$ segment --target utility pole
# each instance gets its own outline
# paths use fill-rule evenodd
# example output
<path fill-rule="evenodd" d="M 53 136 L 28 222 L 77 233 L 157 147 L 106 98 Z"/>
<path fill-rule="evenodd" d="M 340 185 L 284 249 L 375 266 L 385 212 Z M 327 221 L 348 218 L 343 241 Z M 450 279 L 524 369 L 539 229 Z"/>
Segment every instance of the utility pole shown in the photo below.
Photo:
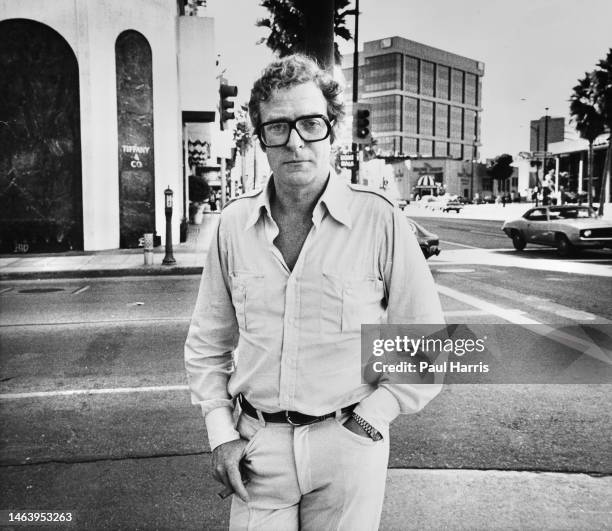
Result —
<path fill-rule="evenodd" d="M 355 9 L 348 13 L 355 15 L 354 36 L 353 72 L 352 91 L 353 119 L 356 119 L 354 110 L 355 110 L 358 100 L 359 61 L 359 56 L 358 45 L 359 41 L 358 37 L 359 19 L 359 0 L 356 0 Z M 353 161 L 353 166 L 351 169 L 351 183 L 358 184 L 358 158 L 357 143 L 353 141 L 352 145 Z"/>
<path fill-rule="evenodd" d="M 544 180 L 546 173 L 547 152 L 548 148 L 548 118 L 549 120 L 548 112 L 549 108 L 547 107 L 545 108 L 546 114 L 545 113 L 544 132 L 544 145 L 543 164 L 543 168 L 542 175 Z"/>

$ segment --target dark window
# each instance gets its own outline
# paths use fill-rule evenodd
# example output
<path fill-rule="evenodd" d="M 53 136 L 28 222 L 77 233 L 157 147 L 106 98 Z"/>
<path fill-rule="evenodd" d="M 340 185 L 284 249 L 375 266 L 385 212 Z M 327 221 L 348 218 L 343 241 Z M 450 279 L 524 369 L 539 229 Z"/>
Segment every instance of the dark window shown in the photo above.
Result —
<path fill-rule="evenodd" d="M 463 71 L 452 69 L 451 72 L 451 100 L 453 101 L 463 103 L 463 89 L 464 75 Z"/>
<path fill-rule="evenodd" d="M 472 110 L 465 109 L 464 114 L 464 140 L 470 142 L 474 142 L 476 139 L 476 112 Z"/>
<path fill-rule="evenodd" d="M 477 105 L 477 86 L 478 80 L 476 74 L 465 73 L 465 103 L 472 105 Z"/>
<path fill-rule="evenodd" d="M 416 93 L 418 93 L 419 79 L 419 63 L 418 59 L 408 56 L 404 56 L 404 90 Z"/>
<path fill-rule="evenodd" d="M 450 99 L 449 93 L 450 81 L 450 72 L 449 68 L 445 66 L 437 65 L 436 80 L 436 97 L 447 100 Z"/>
<path fill-rule="evenodd" d="M 404 132 L 416 134 L 418 131 L 417 124 L 418 126 L 418 99 L 409 97 L 404 97 L 404 109 L 403 122 L 404 120 L 403 129 Z"/>
<path fill-rule="evenodd" d="M 420 101 L 419 124 L 419 134 L 426 135 L 433 135 L 433 102 L 422 100 Z"/>
<path fill-rule="evenodd" d="M 401 64 L 402 56 L 398 53 L 393 53 L 372 57 L 366 58 L 365 91 L 368 92 L 397 89 L 401 89 Z"/>
<path fill-rule="evenodd" d="M 400 95 L 391 95 L 367 99 L 372 104 L 370 121 L 372 126 L 372 131 L 376 133 L 394 131 L 400 131 L 401 101 Z"/>
<path fill-rule="evenodd" d="M 462 110 L 460 107 L 452 106 L 450 108 L 450 124 L 449 128 L 450 132 L 450 137 L 454 139 L 462 139 L 463 126 L 462 119 Z"/>
<path fill-rule="evenodd" d="M 449 106 L 445 104 L 435 103 L 435 135 L 437 136 L 448 137 L 448 120 Z"/>
<path fill-rule="evenodd" d="M 425 61 L 421 61 L 421 73 L 420 86 L 421 88 L 420 93 L 424 95 L 430 96 L 434 96 L 434 64 L 430 62 Z"/>

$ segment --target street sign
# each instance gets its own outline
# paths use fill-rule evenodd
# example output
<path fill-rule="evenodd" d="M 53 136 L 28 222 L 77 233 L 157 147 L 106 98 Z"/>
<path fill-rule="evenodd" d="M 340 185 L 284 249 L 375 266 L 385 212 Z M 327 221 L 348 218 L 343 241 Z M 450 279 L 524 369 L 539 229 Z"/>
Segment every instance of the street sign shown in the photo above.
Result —
<path fill-rule="evenodd" d="M 551 152 L 537 151 L 533 152 L 532 153 L 532 157 L 535 158 L 544 158 L 544 157 L 548 158 L 553 156 L 553 153 Z"/>
<path fill-rule="evenodd" d="M 353 168 L 354 166 L 354 156 L 353 152 L 344 152 L 340 153 L 340 167 L 345 168 Z"/>

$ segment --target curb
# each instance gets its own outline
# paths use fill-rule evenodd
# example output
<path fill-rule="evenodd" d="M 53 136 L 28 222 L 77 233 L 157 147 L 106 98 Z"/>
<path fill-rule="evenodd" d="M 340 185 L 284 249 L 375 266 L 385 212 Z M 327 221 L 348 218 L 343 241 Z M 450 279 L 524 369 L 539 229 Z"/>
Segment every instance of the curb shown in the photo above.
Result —
<path fill-rule="evenodd" d="M 149 267 L 143 266 L 142 269 L 129 268 L 117 269 L 66 270 L 48 271 L 32 271 L 0 273 L 0 281 L 19 280 L 69 279 L 78 278 L 105 278 L 135 276 L 159 276 L 182 275 L 201 275 L 203 268 L 202 266 L 177 266 Z"/>

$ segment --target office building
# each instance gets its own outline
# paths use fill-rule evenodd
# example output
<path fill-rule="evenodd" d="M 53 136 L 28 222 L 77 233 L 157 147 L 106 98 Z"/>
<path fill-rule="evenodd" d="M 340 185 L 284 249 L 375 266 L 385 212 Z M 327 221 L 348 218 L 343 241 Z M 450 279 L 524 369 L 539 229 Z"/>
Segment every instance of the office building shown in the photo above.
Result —
<path fill-rule="evenodd" d="M 364 48 L 359 57 L 359 101 L 372 103 L 371 121 L 373 135 L 377 142 L 377 148 L 383 156 L 435 157 L 474 161 L 479 157 L 482 80 L 484 73 L 484 63 L 400 37 L 391 37 L 364 43 Z M 352 70 L 353 58 L 350 54 L 344 58 L 343 70 L 347 85 L 347 94 L 352 94 Z"/>

